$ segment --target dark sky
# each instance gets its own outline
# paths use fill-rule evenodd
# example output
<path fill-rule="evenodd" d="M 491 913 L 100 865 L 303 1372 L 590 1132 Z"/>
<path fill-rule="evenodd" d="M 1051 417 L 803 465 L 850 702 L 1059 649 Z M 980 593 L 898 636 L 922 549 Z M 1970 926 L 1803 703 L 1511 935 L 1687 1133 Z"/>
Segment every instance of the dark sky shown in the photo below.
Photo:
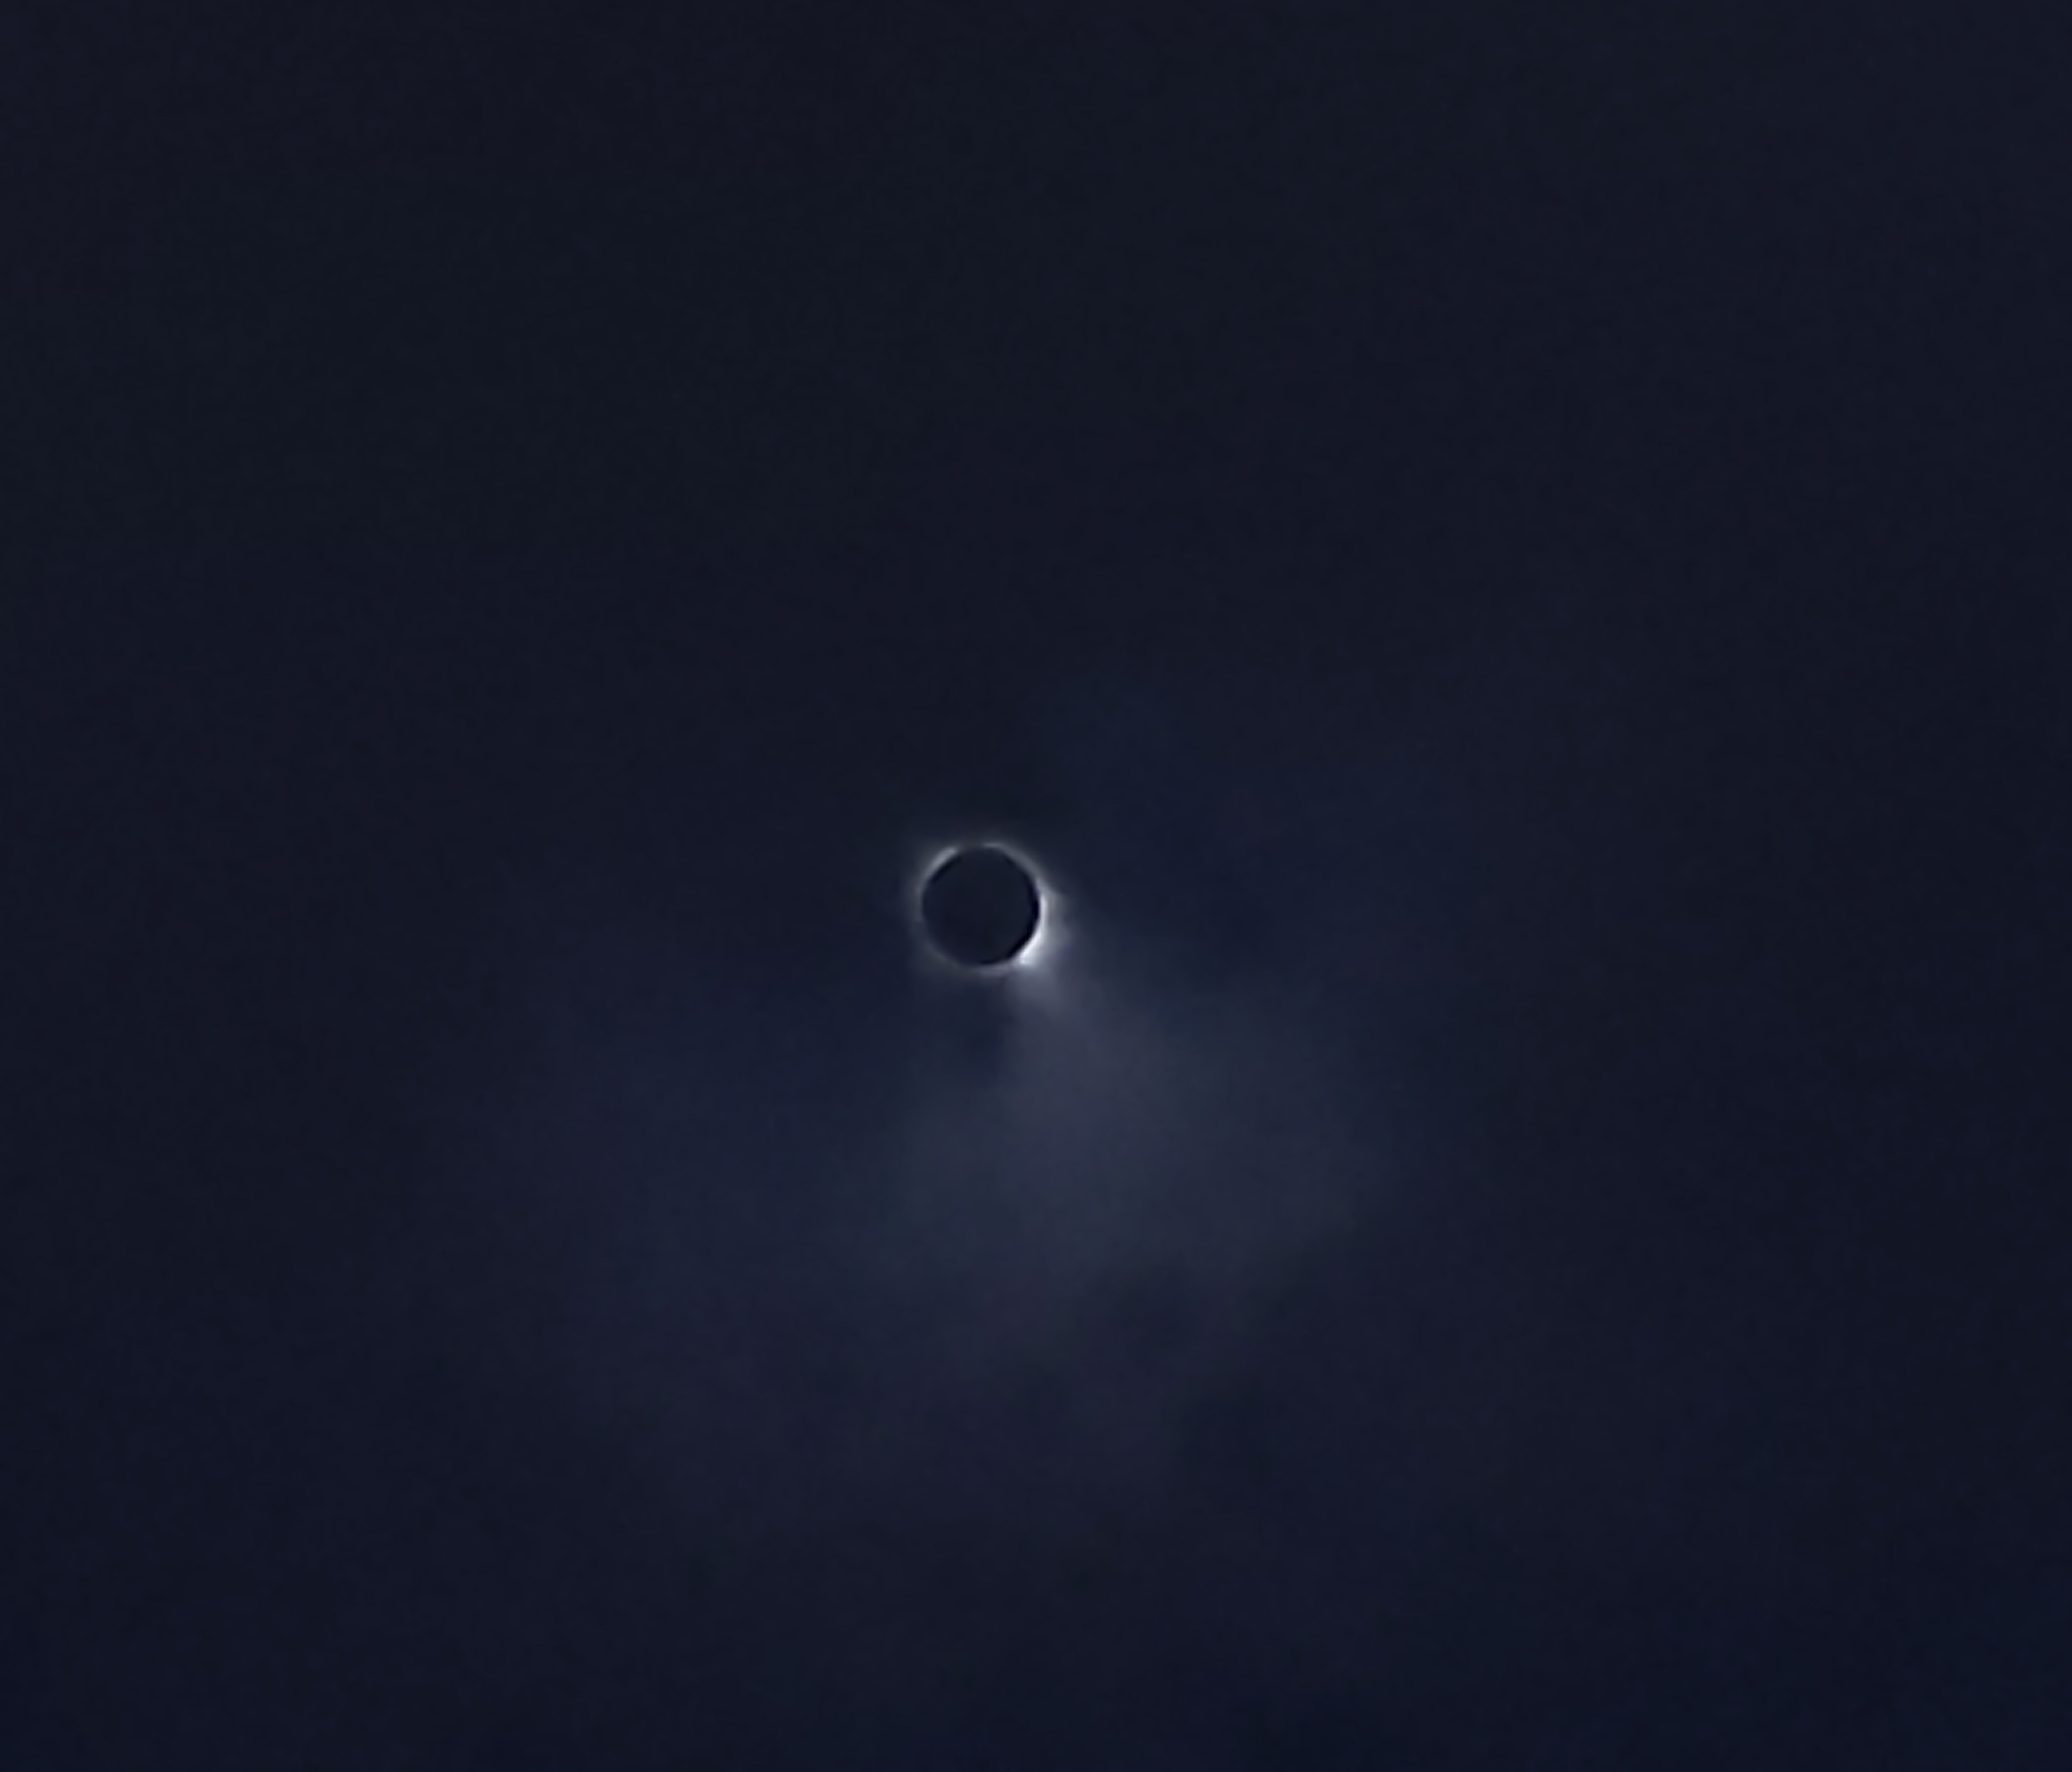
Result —
<path fill-rule="evenodd" d="M 856 1767 L 1058 1772 L 2035 1766 L 2072 1764 L 2072 1139 L 2060 922 L 2072 854 L 2060 43 L 1917 10 L 1731 6 L 680 7 L 626 14 L 488 5 L 15 5 L 0 33 L 0 1755 L 8 1769 Z M 916 962 L 908 896 L 933 845 L 991 835 L 1044 870 L 1060 936 L 1041 969 L 962 990 Z"/>

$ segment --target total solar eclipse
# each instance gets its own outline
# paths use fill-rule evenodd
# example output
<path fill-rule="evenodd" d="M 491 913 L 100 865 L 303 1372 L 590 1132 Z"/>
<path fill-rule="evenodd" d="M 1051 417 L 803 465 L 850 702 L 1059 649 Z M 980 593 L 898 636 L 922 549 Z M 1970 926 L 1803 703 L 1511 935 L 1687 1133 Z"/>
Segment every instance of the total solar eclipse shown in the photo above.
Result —
<path fill-rule="evenodd" d="M 1043 932 L 1047 907 L 1043 888 L 1032 867 L 1000 845 L 981 843 L 952 848 L 936 861 L 923 878 L 918 896 L 919 923 L 926 939 L 940 957 L 958 967 L 975 970 L 992 969 L 1026 957 Z"/>

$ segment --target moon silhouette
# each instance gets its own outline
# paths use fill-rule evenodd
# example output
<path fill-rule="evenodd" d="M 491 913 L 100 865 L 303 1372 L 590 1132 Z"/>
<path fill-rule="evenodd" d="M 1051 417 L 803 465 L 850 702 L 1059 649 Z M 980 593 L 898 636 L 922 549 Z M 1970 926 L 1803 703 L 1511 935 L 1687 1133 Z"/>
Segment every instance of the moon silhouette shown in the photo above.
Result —
<path fill-rule="evenodd" d="M 1001 966 L 1021 956 L 1037 936 L 1044 915 L 1043 892 L 1030 869 L 1004 849 L 987 843 L 954 849 L 936 863 L 925 880 L 919 895 L 920 921 L 928 940 L 944 959 L 965 968 L 981 969 Z"/>

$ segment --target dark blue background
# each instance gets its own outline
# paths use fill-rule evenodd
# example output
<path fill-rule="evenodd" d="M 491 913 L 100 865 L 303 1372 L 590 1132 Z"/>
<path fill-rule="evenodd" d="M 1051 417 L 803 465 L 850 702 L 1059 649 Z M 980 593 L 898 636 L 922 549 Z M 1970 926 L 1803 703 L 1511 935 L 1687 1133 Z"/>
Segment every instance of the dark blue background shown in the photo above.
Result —
<path fill-rule="evenodd" d="M 2062 513 L 2062 53 L 1916 12 L 1472 4 L 1371 8 L 686 8 L 617 20 L 510 6 L 10 8 L 0 30 L 0 681 L 5 1120 L 0 1124 L 0 1763 L 27 1768 L 848 1765 L 1064 1768 L 2062 1766 L 2072 1750 L 2062 913 L 2069 744 Z M 1160 1004 L 1287 1002 L 1340 1080 L 1332 1160 L 1355 1210 L 1261 1281 L 1240 1344 L 1184 1392 L 1153 1478 L 1027 1481 L 1050 1419 L 1017 1391 L 944 1434 L 1003 1447 L 989 1506 L 909 1447 L 888 1490 L 799 1461 L 759 1504 L 682 1500 L 682 1472 L 755 1469 L 743 1423 L 832 1421 L 826 1349 L 902 1306 L 861 1288 L 823 1311 L 799 1250 L 870 1204 L 841 1167 L 927 1028 L 890 883 L 915 837 L 965 819 L 1054 835 Z M 607 1368 L 651 1401 L 688 1344 L 593 1324 L 572 1381 L 553 1298 L 532 1297 L 564 1213 L 630 1223 L 639 1142 L 671 1173 L 755 1178 L 712 1292 L 754 1360 L 750 1404 L 671 1415 L 676 1453 L 571 1401 Z M 1149 1335 L 1110 1325 L 1045 1365 L 1069 1395 Z M 702 1062 L 729 1099 L 709 1122 L 668 1093 Z M 859 1355 L 872 1409 L 908 1367 Z"/>

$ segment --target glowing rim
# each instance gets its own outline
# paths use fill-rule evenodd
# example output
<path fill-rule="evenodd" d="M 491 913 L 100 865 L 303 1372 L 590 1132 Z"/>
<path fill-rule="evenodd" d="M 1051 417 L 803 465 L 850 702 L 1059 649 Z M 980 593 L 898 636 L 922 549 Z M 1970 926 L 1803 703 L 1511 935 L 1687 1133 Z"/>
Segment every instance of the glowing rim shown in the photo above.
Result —
<path fill-rule="evenodd" d="M 911 876 L 908 892 L 909 908 L 918 948 L 931 967 L 955 977 L 992 979 L 1019 975 L 1036 979 L 1052 972 L 1066 944 L 1068 902 L 1048 871 L 1014 840 L 993 836 L 977 836 L 934 844 L 923 853 Z M 1037 925 L 1024 946 L 1005 960 L 976 966 L 961 965 L 941 953 L 928 930 L 922 911 L 922 899 L 928 881 L 947 860 L 964 851 L 990 848 L 1006 855 L 1028 874 L 1036 889 L 1038 905 Z"/>

